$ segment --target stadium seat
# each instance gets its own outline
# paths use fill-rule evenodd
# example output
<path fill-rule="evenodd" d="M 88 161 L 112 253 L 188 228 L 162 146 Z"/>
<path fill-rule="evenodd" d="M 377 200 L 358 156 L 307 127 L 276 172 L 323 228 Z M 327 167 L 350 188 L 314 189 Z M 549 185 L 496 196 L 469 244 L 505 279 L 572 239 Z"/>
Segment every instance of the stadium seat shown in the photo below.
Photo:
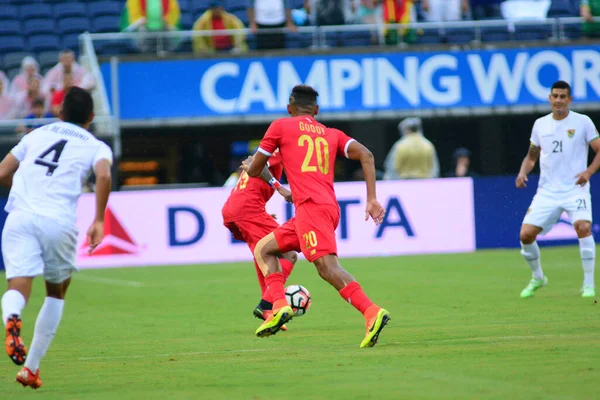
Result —
<path fill-rule="evenodd" d="M 372 36 L 372 33 L 368 31 L 357 31 L 353 32 L 342 32 L 341 36 L 342 46 L 349 47 L 363 47 L 368 46 L 372 44 L 371 40 Z"/>
<path fill-rule="evenodd" d="M 66 18 L 58 22 L 58 33 L 61 35 L 66 35 L 76 33 L 80 34 L 86 31 L 90 31 L 91 29 L 89 21 L 87 18 Z"/>
<path fill-rule="evenodd" d="M 17 20 L 12 21 L 10 20 L 6 20 L 4 21 L 0 21 L 0 36 L 17 36 L 22 34 L 22 32 L 21 23 Z"/>
<path fill-rule="evenodd" d="M 475 40 L 475 30 L 472 28 L 446 28 L 445 33 L 445 37 L 446 43 L 453 44 L 467 44 Z"/>
<path fill-rule="evenodd" d="M 442 38 L 440 34 L 440 30 L 437 28 L 432 29 L 423 29 L 422 32 L 419 32 L 417 42 L 421 44 L 438 44 L 442 42 Z"/>
<path fill-rule="evenodd" d="M 576 23 L 578 24 L 572 24 L 564 25 L 564 37 L 571 39 L 577 39 L 581 38 L 582 34 L 582 27 L 580 23 Z"/>
<path fill-rule="evenodd" d="M 21 16 L 21 20 L 25 21 L 30 19 L 39 18 L 46 18 L 50 19 L 54 18 L 52 7 L 48 4 L 27 4 L 21 6 L 20 12 Z"/>
<path fill-rule="evenodd" d="M 57 19 L 62 19 L 72 17 L 86 17 L 87 15 L 85 4 L 81 3 L 69 2 L 59 3 L 54 6 L 54 14 Z"/>
<path fill-rule="evenodd" d="M 100 2 L 93 2 L 88 5 L 88 16 L 93 19 L 98 17 L 105 16 L 120 16 L 123 10 L 124 2 L 110 1 L 102 1 Z"/>
<path fill-rule="evenodd" d="M 570 0 L 552 0 L 550 7 L 547 14 L 547 18 L 565 17 L 569 17 L 578 16 L 578 12 L 574 10 Z"/>
<path fill-rule="evenodd" d="M 246 0 L 225 0 L 224 4 L 225 8 L 228 12 L 231 12 L 239 10 L 246 10 L 247 8 L 247 4 L 248 4 Z"/>
<path fill-rule="evenodd" d="M 110 55 L 131 54 L 137 52 L 137 51 L 131 40 L 127 39 L 120 39 L 122 40 L 102 41 L 98 41 L 95 45 L 95 50 L 98 55 Z"/>
<path fill-rule="evenodd" d="M 38 60 L 41 68 L 50 68 L 57 64 L 59 59 L 59 52 L 57 51 L 45 51 L 38 54 Z"/>
<path fill-rule="evenodd" d="M 552 28 L 550 25 L 516 25 L 515 30 L 515 39 L 522 41 L 530 41 L 547 40 L 553 37 Z"/>
<path fill-rule="evenodd" d="M 28 49 L 34 53 L 38 53 L 44 51 L 56 51 L 60 49 L 60 45 L 58 37 L 55 35 L 37 35 L 29 38 L 28 41 Z"/>
<path fill-rule="evenodd" d="M 55 35 L 56 33 L 56 26 L 54 20 L 48 19 L 33 19 L 29 20 L 26 20 L 24 24 L 24 33 L 26 36 L 30 36 L 42 34 Z"/>
<path fill-rule="evenodd" d="M 195 22 L 193 18 L 190 14 L 182 14 L 181 19 L 181 24 L 182 30 L 191 30 L 194 23 Z"/>
<path fill-rule="evenodd" d="M 119 32 L 119 19 L 115 16 L 103 16 L 95 18 L 92 22 L 92 32 L 96 33 Z"/>
<path fill-rule="evenodd" d="M 30 53 L 19 51 L 21 52 L 17 52 L 6 54 L 3 60 L 5 70 L 6 69 L 20 68 L 23 59 L 27 56 L 32 56 L 32 54 Z"/>
<path fill-rule="evenodd" d="M 0 19 L 1 21 L 6 20 L 17 20 L 19 19 L 19 15 L 18 10 L 16 6 L 4 4 L 0 4 Z"/>
<path fill-rule="evenodd" d="M 180 11 L 182 15 L 187 14 L 190 10 L 190 6 L 188 0 L 179 0 L 178 3 L 179 3 Z"/>
<path fill-rule="evenodd" d="M 312 34 L 308 33 L 301 33 L 293 32 L 286 34 L 286 48 L 293 49 L 307 48 L 311 46 L 313 42 Z"/>
<path fill-rule="evenodd" d="M 12 52 L 21 52 L 26 49 L 25 42 L 24 38 L 20 36 L 5 36 L 0 38 L 0 54 L 4 54 Z"/>
<path fill-rule="evenodd" d="M 295 9 L 300 9 L 304 7 L 304 0 L 292 0 L 292 8 Z"/>
<path fill-rule="evenodd" d="M 209 6 L 210 0 L 191 0 L 190 8 L 192 12 L 193 18 L 197 18 L 209 8 Z"/>
<path fill-rule="evenodd" d="M 69 49 L 74 51 L 77 53 L 79 52 L 80 46 L 79 38 L 79 34 L 70 34 L 62 37 L 61 45 L 61 49 Z"/>
<path fill-rule="evenodd" d="M 508 41 L 512 39 L 511 35 L 506 26 L 499 26 L 495 27 L 481 27 L 481 42 L 497 42 Z"/>
<path fill-rule="evenodd" d="M 5 73 L 8 79 L 12 81 L 13 78 L 20 73 L 20 68 L 15 68 L 13 69 L 9 69 L 5 71 Z"/>
<path fill-rule="evenodd" d="M 247 10 L 238 10 L 233 12 L 233 14 L 239 18 L 241 20 L 245 27 L 248 27 L 249 23 L 248 17 Z"/>

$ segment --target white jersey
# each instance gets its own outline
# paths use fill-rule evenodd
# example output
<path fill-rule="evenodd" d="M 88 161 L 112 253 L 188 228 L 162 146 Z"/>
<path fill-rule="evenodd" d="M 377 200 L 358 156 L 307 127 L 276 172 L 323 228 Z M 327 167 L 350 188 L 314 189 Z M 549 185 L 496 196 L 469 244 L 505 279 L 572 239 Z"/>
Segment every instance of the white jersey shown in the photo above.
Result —
<path fill-rule="evenodd" d="M 21 162 L 15 174 L 5 211 L 19 210 L 51 218 L 63 223 L 74 224 L 76 217 L 77 202 L 82 190 L 82 183 L 90 174 L 98 161 L 105 159 L 112 163 L 112 151 L 107 145 L 79 126 L 64 122 L 57 122 L 37 129 L 26 135 L 10 152 Z"/>
<path fill-rule="evenodd" d="M 582 187 L 576 185 L 576 175 L 583 172 L 587 169 L 589 142 L 600 137 L 591 119 L 587 116 L 570 110 L 568 116 L 561 120 L 556 120 L 549 114 L 536 120 L 532 130 L 531 143 L 536 146 L 541 147 L 540 162 L 541 175 L 537 191 L 541 193 L 562 194 L 577 191 L 584 193 L 589 193 L 589 183 Z"/>

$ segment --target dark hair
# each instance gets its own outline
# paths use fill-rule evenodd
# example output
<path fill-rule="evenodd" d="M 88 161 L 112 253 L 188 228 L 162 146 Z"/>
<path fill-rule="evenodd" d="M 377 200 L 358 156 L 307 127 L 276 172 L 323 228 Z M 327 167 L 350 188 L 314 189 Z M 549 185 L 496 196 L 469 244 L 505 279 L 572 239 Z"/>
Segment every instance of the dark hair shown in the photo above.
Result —
<path fill-rule="evenodd" d="M 79 125 L 83 125 L 90 121 L 94 109 L 93 100 L 90 94 L 86 90 L 73 86 L 65 96 L 62 109 L 63 117 L 64 121 Z"/>
<path fill-rule="evenodd" d="M 317 102 L 318 93 L 315 89 L 308 85 L 300 84 L 302 85 L 296 85 L 292 90 L 290 97 L 290 104 L 294 104 L 298 107 L 314 107 Z"/>
<path fill-rule="evenodd" d="M 37 98 L 32 102 L 31 107 L 45 107 L 45 103 L 43 99 L 41 98 Z"/>
<path fill-rule="evenodd" d="M 571 94 L 571 86 L 567 82 L 560 80 L 554 83 L 551 88 L 551 92 L 555 89 L 566 89 L 568 92 L 569 97 Z"/>

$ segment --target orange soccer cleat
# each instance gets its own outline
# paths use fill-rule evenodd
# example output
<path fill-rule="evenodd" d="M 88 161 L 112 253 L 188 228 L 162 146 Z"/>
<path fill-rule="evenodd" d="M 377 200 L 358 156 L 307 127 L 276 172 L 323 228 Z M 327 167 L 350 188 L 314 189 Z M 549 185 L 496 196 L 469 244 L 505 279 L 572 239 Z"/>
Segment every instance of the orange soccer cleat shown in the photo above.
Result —
<path fill-rule="evenodd" d="M 22 321 L 17 315 L 13 314 L 8 319 L 6 325 L 6 350 L 9 357 L 15 364 L 22 365 L 26 359 L 27 350 L 20 335 L 22 325 Z"/>
<path fill-rule="evenodd" d="M 360 345 L 361 348 L 372 347 L 377 343 L 380 334 L 383 329 L 390 320 L 390 315 L 388 311 L 382 308 L 373 305 L 370 307 L 376 307 L 377 313 L 367 320 L 366 325 L 366 334 L 363 340 Z"/>
<path fill-rule="evenodd" d="M 21 384 L 25 387 L 29 386 L 33 389 L 37 389 L 41 387 L 43 383 L 42 382 L 39 376 L 39 369 L 34 375 L 27 367 L 23 367 L 16 377 L 16 381 Z"/>
<path fill-rule="evenodd" d="M 254 311 L 253 313 L 255 317 L 265 321 L 271 317 L 272 315 L 272 310 L 264 310 L 258 306 L 257 306 Z M 287 331 L 288 329 L 286 325 L 283 325 L 281 328 L 282 331 Z"/>

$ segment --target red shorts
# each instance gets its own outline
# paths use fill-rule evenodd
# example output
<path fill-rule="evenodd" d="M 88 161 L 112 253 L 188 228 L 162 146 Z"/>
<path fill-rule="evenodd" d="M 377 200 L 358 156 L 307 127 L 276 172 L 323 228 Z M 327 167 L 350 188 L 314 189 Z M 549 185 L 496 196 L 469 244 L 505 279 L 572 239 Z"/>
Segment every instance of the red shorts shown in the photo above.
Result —
<path fill-rule="evenodd" d="M 310 263 L 326 255 L 333 254 L 337 255 L 337 245 L 335 235 L 335 231 L 339 223 L 340 214 L 338 206 L 323 204 L 317 204 L 310 202 L 305 202 L 296 208 L 296 216 L 285 223 L 275 230 L 275 238 L 282 253 L 290 251 L 301 251 Z"/>
<path fill-rule="evenodd" d="M 265 212 L 264 214 L 260 214 L 246 219 L 223 223 L 232 233 L 235 239 L 243 241 L 247 243 L 253 253 L 254 252 L 255 246 L 261 239 L 277 229 L 279 225 L 273 217 Z"/>

